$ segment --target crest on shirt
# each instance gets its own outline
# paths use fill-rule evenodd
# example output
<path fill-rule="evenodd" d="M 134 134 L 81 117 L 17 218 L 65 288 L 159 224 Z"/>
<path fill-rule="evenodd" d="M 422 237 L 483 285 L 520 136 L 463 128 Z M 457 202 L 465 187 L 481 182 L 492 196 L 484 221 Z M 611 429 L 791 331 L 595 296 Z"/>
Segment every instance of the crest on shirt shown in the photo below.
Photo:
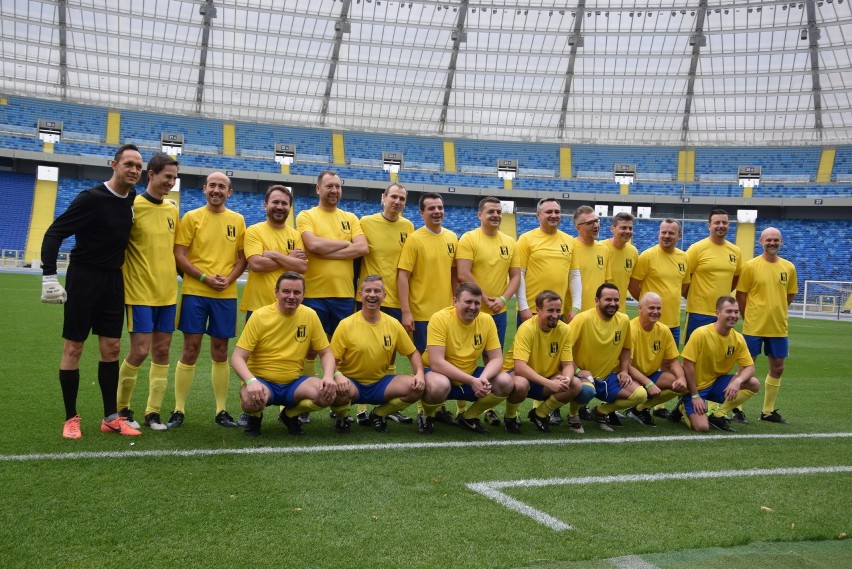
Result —
<path fill-rule="evenodd" d="M 600 270 L 604 268 L 604 257 L 601 255 L 597 255 L 596 258 L 597 266 Z"/>
<path fill-rule="evenodd" d="M 348 234 L 346 235 L 351 234 L 351 229 L 349 221 L 343 220 L 342 219 L 340 223 L 341 225 L 341 229 L 343 233 Z"/>
<path fill-rule="evenodd" d="M 483 345 L 482 335 L 477 333 L 473 335 L 473 340 L 474 348 L 478 349 L 482 347 Z"/>
<path fill-rule="evenodd" d="M 552 357 L 557 355 L 559 352 L 559 343 L 557 342 L 551 342 L 550 345 L 549 355 Z"/>
<path fill-rule="evenodd" d="M 447 243 L 447 248 L 449 257 L 454 257 L 455 253 L 455 245 L 451 243 Z"/>
<path fill-rule="evenodd" d="M 613 345 L 617 345 L 622 342 L 621 341 L 622 337 L 622 332 L 620 331 L 616 331 L 614 335 Z"/>
<path fill-rule="evenodd" d="M 235 242 L 237 235 L 237 230 L 235 225 L 226 225 L 226 238 L 228 241 Z"/>
<path fill-rule="evenodd" d="M 735 347 L 732 345 L 727 347 L 726 354 L 725 358 L 730 358 L 734 356 L 735 351 Z"/>
<path fill-rule="evenodd" d="M 393 350 L 393 345 L 392 338 L 390 334 L 384 334 L 383 337 L 383 349 L 388 352 Z"/>
<path fill-rule="evenodd" d="M 732 266 L 736 266 L 737 262 L 737 256 L 733 254 L 729 254 L 729 262 Z"/>
<path fill-rule="evenodd" d="M 563 243 L 561 244 L 560 245 L 560 250 L 563 255 L 570 255 L 570 248 L 567 244 Z"/>
<path fill-rule="evenodd" d="M 779 275 L 780 279 L 780 283 L 786 285 L 788 282 L 788 273 L 785 271 L 781 271 Z"/>
<path fill-rule="evenodd" d="M 505 260 L 509 258 L 509 248 L 506 246 L 500 246 L 499 249 L 500 258 Z"/>
<path fill-rule="evenodd" d="M 400 232 L 399 235 L 399 244 L 402 245 L 405 243 L 407 238 L 408 234 L 404 232 Z"/>
<path fill-rule="evenodd" d="M 296 244 L 294 239 L 287 239 L 287 250 L 290 251 L 294 250 Z"/>
<path fill-rule="evenodd" d="M 170 233 L 174 234 L 175 230 L 175 220 L 171 217 L 167 219 L 167 221 L 168 229 Z"/>
<path fill-rule="evenodd" d="M 299 325 L 296 330 L 295 339 L 297 342 L 302 343 L 306 341 L 307 337 L 306 325 Z"/>
<path fill-rule="evenodd" d="M 681 276 L 686 274 L 686 265 L 683 263 L 678 263 L 678 270 Z"/>
<path fill-rule="evenodd" d="M 633 268 L 633 260 L 631 259 L 625 259 L 625 268 L 627 272 L 631 272 Z"/>
<path fill-rule="evenodd" d="M 652 349 L 655 354 L 660 352 L 661 348 L 661 342 L 658 340 L 653 342 L 653 344 Z"/>

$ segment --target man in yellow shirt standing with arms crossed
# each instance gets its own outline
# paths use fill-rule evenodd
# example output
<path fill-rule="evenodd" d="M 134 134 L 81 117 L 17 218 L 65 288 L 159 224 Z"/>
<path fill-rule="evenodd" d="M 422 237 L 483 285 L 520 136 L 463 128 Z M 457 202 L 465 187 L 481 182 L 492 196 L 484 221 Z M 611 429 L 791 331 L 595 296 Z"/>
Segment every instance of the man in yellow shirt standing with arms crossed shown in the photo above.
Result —
<path fill-rule="evenodd" d="M 775 407 L 785 360 L 788 354 L 788 308 L 798 290 L 796 266 L 777 254 L 783 242 L 781 231 L 771 227 L 764 230 L 760 237 L 763 253 L 744 264 L 737 286 L 736 298 L 744 319 L 743 334 L 752 358 L 759 357 L 762 347 L 769 360 L 769 369 L 764 386 L 764 400 L 760 420 L 775 423 L 786 423 Z"/>

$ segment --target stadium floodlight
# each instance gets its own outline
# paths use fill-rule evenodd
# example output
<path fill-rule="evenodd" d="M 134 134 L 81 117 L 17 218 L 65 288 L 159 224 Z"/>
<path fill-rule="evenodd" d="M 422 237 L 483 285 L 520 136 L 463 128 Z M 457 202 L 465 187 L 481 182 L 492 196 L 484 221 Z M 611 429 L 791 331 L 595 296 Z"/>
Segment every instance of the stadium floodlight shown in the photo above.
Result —
<path fill-rule="evenodd" d="M 517 176 L 518 172 L 518 160 L 514 159 L 499 159 L 497 162 L 497 174 L 499 178 L 511 180 Z"/>
<path fill-rule="evenodd" d="M 629 185 L 633 183 L 636 175 L 636 168 L 635 164 L 616 163 L 614 167 L 614 181 L 621 185 Z"/>
<path fill-rule="evenodd" d="M 399 152 L 382 152 L 382 156 L 383 170 L 387 172 L 397 173 L 403 168 L 403 153 Z"/>
<path fill-rule="evenodd" d="M 61 121 L 48 120 L 44 119 L 39 119 L 37 124 L 39 139 L 48 143 L 56 143 L 60 141 L 63 129 L 63 122 Z"/>
<path fill-rule="evenodd" d="M 274 149 L 274 158 L 276 163 L 290 165 L 295 161 L 296 151 L 296 145 L 292 144 L 286 144 L 276 143 Z"/>
<path fill-rule="evenodd" d="M 182 154 L 182 149 L 184 142 L 184 137 L 182 134 L 166 133 L 161 133 L 161 151 L 172 156 L 178 156 Z"/>

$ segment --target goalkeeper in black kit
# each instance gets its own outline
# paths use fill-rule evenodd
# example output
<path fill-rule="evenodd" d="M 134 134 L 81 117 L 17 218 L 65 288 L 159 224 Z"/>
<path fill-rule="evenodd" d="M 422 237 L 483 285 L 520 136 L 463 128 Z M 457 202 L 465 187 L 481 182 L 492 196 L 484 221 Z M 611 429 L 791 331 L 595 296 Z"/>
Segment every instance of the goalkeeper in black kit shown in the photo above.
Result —
<path fill-rule="evenodd" d="M 124 313 L 124 286 L 121 268 L 133 221 L 134 186 L 141 178 L 143 162 L 137 146 L 127 144 L 118 149 L 112 162 L 113 173 L 109 181 L 80 192 L 64 213 L 57 217 L 45 233 L 41 253 L 43 272 L 41 301 L 47 303 L 64 304 L 63 347 L 59 376 L 66 416 L 62 436 L 69 439 L 79 439 L 82 435 L 76 404 L 80 381 L 79 362 L 85 341 L 90 331 L 99 337 L 100 358 L 98 368 L 98 382 L 102 393 L 104 413 L 100 431 L 138 437 L 141 431 L 131 428 L 117 413 L 118 360 Z M 62 241 L 72 235 L 76 237 L 76 246 L 72 249 L 64 289 L 57 277 L 57 258 Z"/>

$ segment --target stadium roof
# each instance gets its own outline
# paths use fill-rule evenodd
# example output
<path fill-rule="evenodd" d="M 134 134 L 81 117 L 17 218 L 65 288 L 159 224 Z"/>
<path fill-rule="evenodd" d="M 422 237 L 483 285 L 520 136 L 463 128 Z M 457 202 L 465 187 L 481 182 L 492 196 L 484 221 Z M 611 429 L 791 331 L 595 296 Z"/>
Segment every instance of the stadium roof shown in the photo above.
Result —
<path fill-rule="evenodd" d="M 2 0 L 0 93 L 63 99 L 112 107 L 153 109 L 225 119 L 294 124 L 342 130 L 373 131 L 464 138 L 615 144 L 715 145 L 848 144 L 852 139 L 852 11 L 849 0 L 791 2 L 711 1 L 602 2 L 421 0 L 411 1 L 365 0 L 57 0 Z"/>

